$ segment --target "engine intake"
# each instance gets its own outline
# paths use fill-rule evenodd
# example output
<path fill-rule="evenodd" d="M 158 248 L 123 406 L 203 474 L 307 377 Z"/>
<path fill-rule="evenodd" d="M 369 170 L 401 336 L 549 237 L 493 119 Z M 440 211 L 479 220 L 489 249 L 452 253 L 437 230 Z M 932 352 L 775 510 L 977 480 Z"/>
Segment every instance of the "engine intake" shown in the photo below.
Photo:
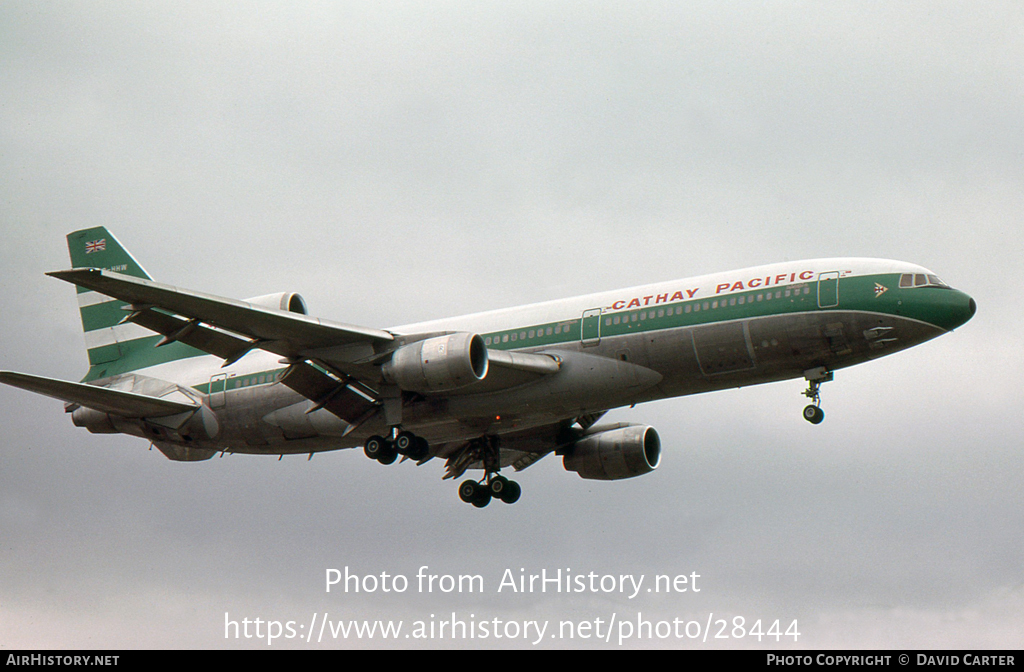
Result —
<path fill-rule="evenodd" d="M 246 299 L 245 302 L 262 307 L 307 315 L 308 313 L 306 304 L 304 300 L 299 294 L 292 292 L 282 292 Z"/>
<path fill-rule="evenodd" d="M 597 427 L 591 429 L 591 433 L 578 440 L 563 459 L 564 469 L 575 472 L 584 479 L 605 480 L 617 480 L 642 475 L 655 470 L 660 462 L 661 445 L 659 436 L 653 426 L 626 424 L 605 428 Z"/>
<path fill-rule="evenodd" d="M 457 389 L 483 379 L 488 372 L 488 357 L 486 347 L 480 335 L 468 333 L 456 333 L 427 339 L 401 347 L 394 352 L 391 359 L 381 368 L 385 379 L 397 385 L 404 390 L 419 392 L 439 392 Z"/>

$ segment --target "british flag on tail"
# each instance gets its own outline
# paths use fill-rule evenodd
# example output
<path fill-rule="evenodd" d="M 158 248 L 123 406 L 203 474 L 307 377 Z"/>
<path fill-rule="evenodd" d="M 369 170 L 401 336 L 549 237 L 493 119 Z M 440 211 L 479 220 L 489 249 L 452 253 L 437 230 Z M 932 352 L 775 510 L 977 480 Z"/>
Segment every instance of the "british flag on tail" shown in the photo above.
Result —
<path fill-rule="evenodd" d="M 91 254 L 97 252 L 106 250 L 106 238 L 89 241 L 85 243 L 85 254 Z"/>

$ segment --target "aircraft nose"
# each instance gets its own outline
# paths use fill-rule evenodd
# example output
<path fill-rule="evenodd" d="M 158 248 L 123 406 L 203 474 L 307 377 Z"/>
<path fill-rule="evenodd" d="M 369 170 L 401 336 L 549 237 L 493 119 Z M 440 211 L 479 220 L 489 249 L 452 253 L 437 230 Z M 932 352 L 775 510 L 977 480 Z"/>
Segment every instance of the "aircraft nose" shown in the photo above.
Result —
<path fill-rule="evenodd" d="M 955 290 L 956 293 L 949 307 L 948 324 L 947 329 L 952 330 L 968 322 L 975 314 L 977 310 L 977 304 L 975 300 L 965 293 Z"/>

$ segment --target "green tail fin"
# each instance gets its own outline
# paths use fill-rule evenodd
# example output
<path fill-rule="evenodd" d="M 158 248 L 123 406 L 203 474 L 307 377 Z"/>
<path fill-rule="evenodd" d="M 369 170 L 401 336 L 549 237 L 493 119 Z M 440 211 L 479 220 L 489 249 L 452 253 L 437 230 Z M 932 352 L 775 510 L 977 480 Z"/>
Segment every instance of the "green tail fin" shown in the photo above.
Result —
<path fill-rule="evenodd" d="M 72 268 L 99 268 L 146 279 L 151 279 L 149 275 L 134 258 L 105 227 L 97 227 L 68 233 L 67 240 Z M 81 293 L 87 290 L 78 288 Z"/>
<path fill-rule="evenodd" d="M 89 381 L 135 370 L 153 365 L 203 354 L 198 350 L 179 343 L 156 349 L 160 336 L 131 323 L 120 324 L 129 313 L 123 309 L 125 303 L 78 286 L 78 301 L 88 354 L 90 369 L 84 380 Z M 69 233 L 67 239 L 72 268 L 98 268 L 145 279 L 151 279 L 149 275 L 135 259 L 105 227 L 97 227 Z"/>

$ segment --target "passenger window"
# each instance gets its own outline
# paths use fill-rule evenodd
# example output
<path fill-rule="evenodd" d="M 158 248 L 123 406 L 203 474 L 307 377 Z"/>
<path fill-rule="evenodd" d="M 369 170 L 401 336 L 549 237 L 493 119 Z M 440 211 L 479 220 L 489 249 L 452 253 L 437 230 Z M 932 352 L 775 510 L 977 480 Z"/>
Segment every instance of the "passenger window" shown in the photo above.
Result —
<path fill-rule="evenodd" d="M 502 341 L 503 343 L 507 343 L 509 340 L 509 336 L 510 335 L 506 334 L 502 336 Z"/>

